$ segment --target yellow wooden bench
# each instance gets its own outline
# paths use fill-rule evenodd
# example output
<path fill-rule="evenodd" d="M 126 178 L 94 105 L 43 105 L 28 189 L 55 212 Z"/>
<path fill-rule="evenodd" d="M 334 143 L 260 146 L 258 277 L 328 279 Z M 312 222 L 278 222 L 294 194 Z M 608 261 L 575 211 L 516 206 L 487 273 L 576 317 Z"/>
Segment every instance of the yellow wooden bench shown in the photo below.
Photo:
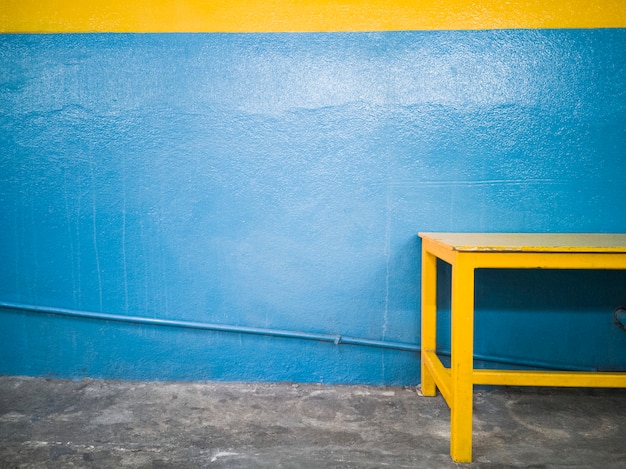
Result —
<path fill-rule="evenodd" d="M 473 367 L 474 316 L 474 269 L 493 268 L 591 269 L 626 269 L 626 234 L 547 234 L 481 233 L 418 233 L 422 240 L 422 314 L 421 391 L 424 396 L 434 396 L 438 387 L 451 410 L 450 453 L 453 460 L 459 462 L 472 462 L 473 385 L 562 386 L 587 387 L 626 387 L 626 372 L 595 372 L 478 370 Z M 451 366 L 447 369 L 436 354 L 436 303 L 437 257 L 452 265 L 451 308 Z"/>

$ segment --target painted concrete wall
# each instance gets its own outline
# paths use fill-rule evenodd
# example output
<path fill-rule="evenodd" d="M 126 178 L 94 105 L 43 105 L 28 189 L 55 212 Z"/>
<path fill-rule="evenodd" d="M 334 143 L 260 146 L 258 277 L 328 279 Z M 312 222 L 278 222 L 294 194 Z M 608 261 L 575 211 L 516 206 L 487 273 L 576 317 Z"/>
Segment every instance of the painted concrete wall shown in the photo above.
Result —
<path fill-rule="evenodd" d="M 154 34 L 0 35 L 0 246 L 0 300 L 125 315 L 327 333 L 411 343 L 419 343 L 420 259 L 417 231 L 626 232 L 626 201 L 621 183 L 626 172 L 626 29 L 594 29 L 275 34 Z M 0 312 L 0 373 L 80 377 L 305 381 L 413 384 L 420 382 L 417 353 L 308 341 L 64 318 L 3 308 Z M 481 272 L 478 277 L 476 353 L 502 359 L 545 362 L 583 368 L 626 369 L 626 334 L 613 324 L 613 309 L 626 303 L 626 274 L 619 272 L 511 272 Z M 441 305 L 446 316 L 449 273 L 443 269 Z"/>
<path fill-rule="evenodd" d="M 53 2 L 42 2 L 38 0 L 3 0 L 3 8 L 0 12 L 0 32 L 24 33 L 141 32 L 322 32 L 449 30 L 588 28 L 622 28 L 626 26 L 626 8 L 621 0 L 553 0 L 549 2 L 542 0 L 458 0 L 444 2 L 437 0 L 233 0 L 226 2 L 208 2 L 204 0 L 94 0 L 78 3 L 74 0 L 57 0 Z"/>

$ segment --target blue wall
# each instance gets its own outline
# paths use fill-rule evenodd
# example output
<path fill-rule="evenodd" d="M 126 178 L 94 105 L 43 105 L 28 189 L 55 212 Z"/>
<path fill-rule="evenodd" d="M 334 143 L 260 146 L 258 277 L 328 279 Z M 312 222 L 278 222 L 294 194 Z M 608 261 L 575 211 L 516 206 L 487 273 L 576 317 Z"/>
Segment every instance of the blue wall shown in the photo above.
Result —
<path fill-rule="evenodd" d="M 0 300 L 116 314 L 329 333 L 419 343 L 420 231 L 626 232 L 626 30 L 511 31 L 312 34 L 165 34 L 1 35 L 0 46 Z M 182 379 L 269 380 L 413 384 L 419 382 L 419 358 L 416 353 L 306 341 L 74 319 L 4 309 L 0 311 L 0 373 L 76 377 Z M 477 353 L 594 368 L 626 369 L 626 334 L 613 325 L 612 310 L 626 302 L 626 274 L 619 272 L 511 272 L 479 273 Z M 444 268 L 442 286 L 450 278 Z"/>

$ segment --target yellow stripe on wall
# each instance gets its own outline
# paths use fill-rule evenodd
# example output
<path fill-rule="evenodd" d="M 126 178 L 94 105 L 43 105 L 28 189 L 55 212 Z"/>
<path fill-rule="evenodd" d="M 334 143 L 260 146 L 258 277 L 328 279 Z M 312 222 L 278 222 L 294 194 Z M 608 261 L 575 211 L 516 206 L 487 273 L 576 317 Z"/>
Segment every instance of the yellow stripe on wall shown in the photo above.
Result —
<path fill-rule="evenodd" d="M 626 0 L 405 0 L 189 0 L 0 0 L 0 32 L 10 33 L 115 32 L 303 32 L 419 30 L 466 30 L 522 28 L 626 28 Z"/>

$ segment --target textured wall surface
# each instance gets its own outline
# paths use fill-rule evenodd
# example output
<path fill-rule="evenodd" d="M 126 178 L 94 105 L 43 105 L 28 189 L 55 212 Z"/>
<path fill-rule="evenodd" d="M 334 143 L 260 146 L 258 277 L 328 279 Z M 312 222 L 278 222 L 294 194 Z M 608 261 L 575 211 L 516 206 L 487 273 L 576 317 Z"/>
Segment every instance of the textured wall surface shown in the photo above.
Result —
<path fill-rule="evenodd" d="M 0 44 L 0 300 L 128 315 L 329 333 L 419 343 L 420 231 L 626 232 L 626 199 L 622 185 L 626 168 L 626 29 L 282 34 L 173 34 L 1 35 Z M 296 340 L 70 319 L 0 309 L 0 373 L 154 379 L 278 380 L 409 384 L 419 382 L 419 358 L 415 353 Z M 613 324 L 612 311 L 626 301 L 626 274 L 618 272 L 513 272 L 482 272 L 478 278 L 477 353 L 597 368 L 626 369 L 626 334 Z M 442 286 L 450 279 L 444 269 Z"/>

